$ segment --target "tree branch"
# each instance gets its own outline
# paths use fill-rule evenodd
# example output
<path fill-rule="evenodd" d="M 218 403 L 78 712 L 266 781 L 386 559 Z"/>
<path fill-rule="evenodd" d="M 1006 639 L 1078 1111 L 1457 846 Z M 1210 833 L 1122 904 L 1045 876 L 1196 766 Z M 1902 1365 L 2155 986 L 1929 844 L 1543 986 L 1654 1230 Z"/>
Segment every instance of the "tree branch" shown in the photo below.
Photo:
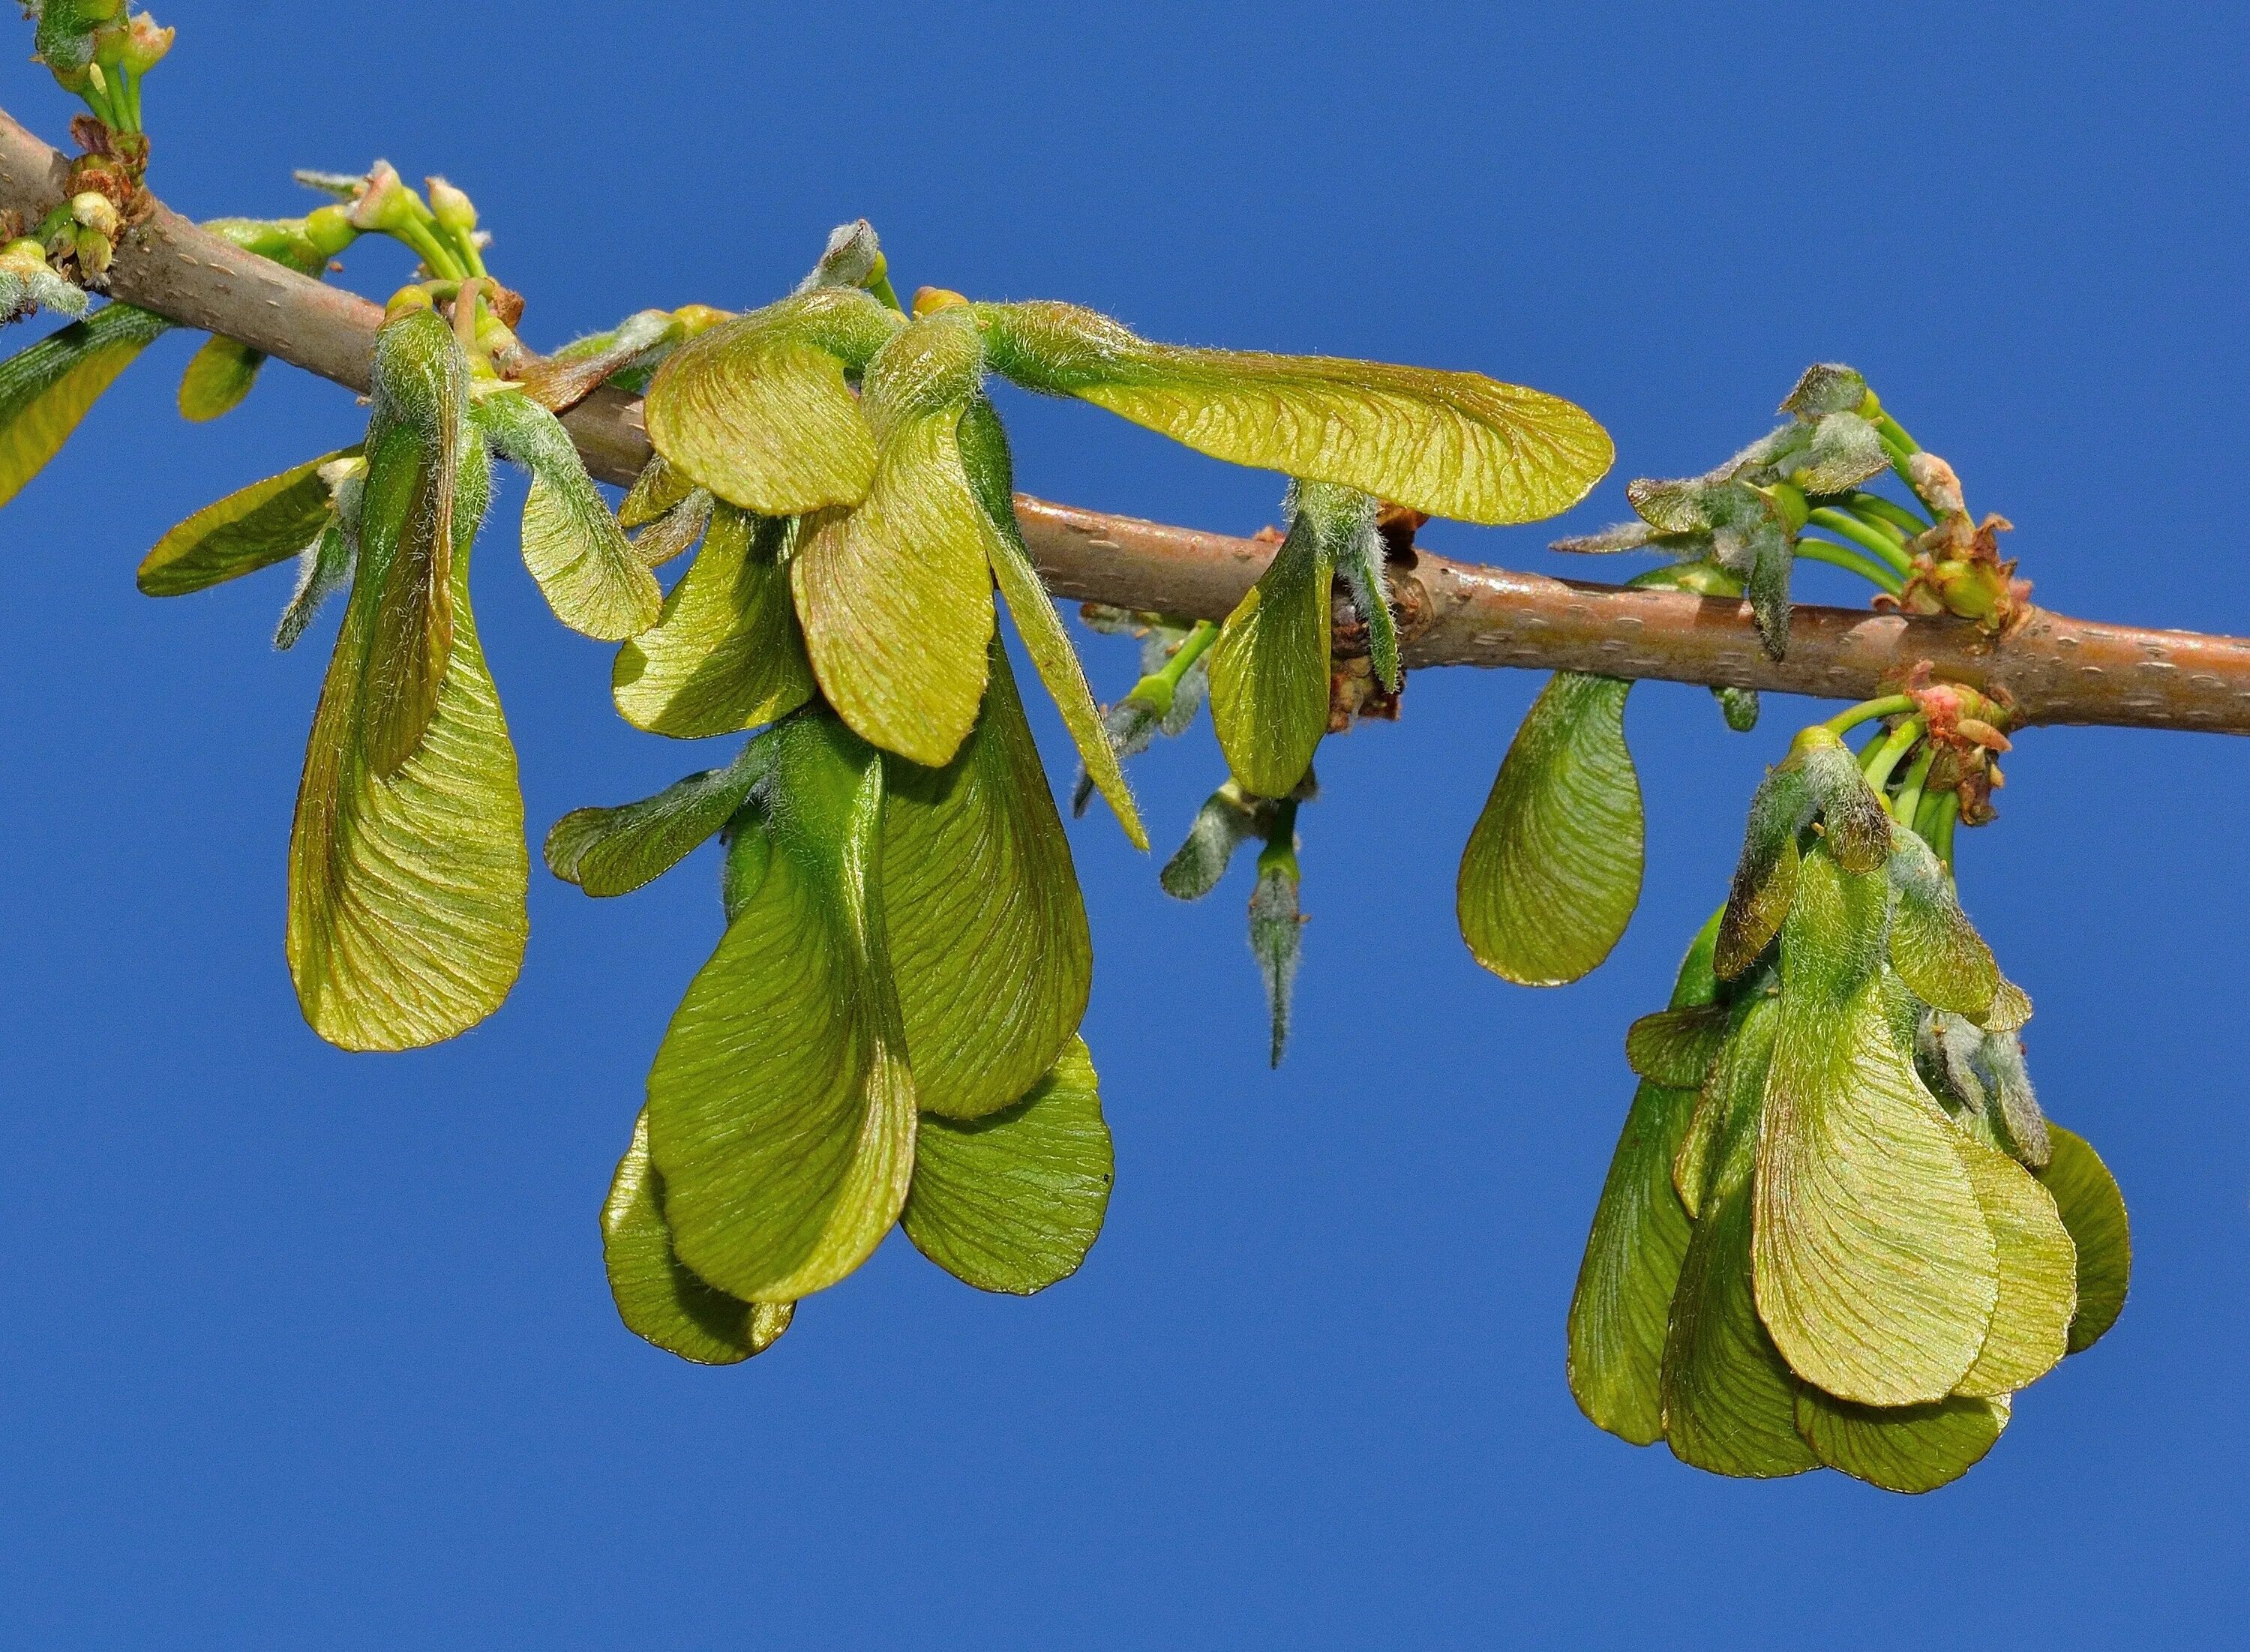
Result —
<path fill-rule="evenodd" d="M 1567 670 L 1856 699 L 1876 696 L 1923 659 L 1941 676 L 2008 696 L 2024 723 L 2081 723 L 2250 733 L 2250 639 L 2080 622 L 2038 608 L 1997 643 L 1965 622 L 1808 606 L 1794 609 L 1788 659 L 1774 663 L 1762 650 L 1743 604 L 1688 595 L 1563 581 L 1420 554 L 1411 569 L 1394 569 L 1407 664 Z M 160 205 L 120 244 L 108 279 L 111 294 L 188 327 L 221 334 L 360 392 L 367 390 L 379 306 L 244 251 Z M 1273 552 L 1271 544 L 1079 509 L 1019 495 L 1016 503 L 1027 542 L 1047 584 L 1059 595 L 1199 618 L 1223 618 L 1254 582 Z M 638 400 L 604 388 L 563 417 L 594 476 L 630 484 L 651 454 Z M 62 196 L 68 166 L 62 156 L 0 111 L 0 203 L 35 221 Z"/>

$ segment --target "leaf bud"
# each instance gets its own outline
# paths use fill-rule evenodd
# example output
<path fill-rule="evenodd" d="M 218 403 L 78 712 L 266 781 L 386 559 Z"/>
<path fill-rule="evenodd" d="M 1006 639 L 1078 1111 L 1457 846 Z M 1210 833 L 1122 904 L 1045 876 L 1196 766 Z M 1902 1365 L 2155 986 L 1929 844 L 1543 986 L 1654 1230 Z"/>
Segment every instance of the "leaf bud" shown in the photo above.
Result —
<path fill-rule="evenodd" d="M 1760 718 L 1761 706 L 1758 691 L 1731 686 L 1719 686 L 1713 690 L 1728 726 L 1735 733 L 1750 733 L 1755 728 Z"/>
<path fill-rule="evenodd" d="M 414 312 L 434 309 L 434 300 L 431 293 L 422 286 L 409 286 L 396 292 L 386 303 L 384 320 L 386 325 Z"/>
<path fill-rule="evenodd" d="M 798 293 L 824 287 L 866 287 L 887 269 L 875 230 L 865 217 L 836 227 L 831 233 L 821 258 L 795 289 Z"/>
<path fill-rule="evenodd" d="M 1248 907 L 1250 944 L 1266 985 L 1271 1018 L 1270 1066 L 1279 1068 L 1290 1028 L 1294 982 L 1300 964 L 1303 918 L 1299 903 L 1300 875 L 1292 832 L 1284 825 L 1258 857 L 1259 878 Z"/>
<path fill-rule="evenodd" d="M 1870 393 L 1863 375 L 1842 363 L 1819 363 L 1809 367 L 1777 410 L 1807 419 L 1836 413 L 1860 413 Z"/>

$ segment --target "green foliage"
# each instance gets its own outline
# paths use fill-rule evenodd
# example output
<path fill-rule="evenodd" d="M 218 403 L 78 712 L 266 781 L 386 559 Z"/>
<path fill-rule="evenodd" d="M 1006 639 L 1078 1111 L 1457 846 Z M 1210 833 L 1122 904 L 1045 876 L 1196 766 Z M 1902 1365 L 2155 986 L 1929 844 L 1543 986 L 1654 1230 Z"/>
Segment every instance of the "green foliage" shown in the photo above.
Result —
<path fill-rule="evenodd" d="M 1331 580 L 1341 548 L 1373 530 L 1374 500 L 1329 485 L 1294 485 L 1288 502 L 1289 530 L 1273 561 L 1229 616 L 1210 656 L 1211 701 L 1214 728 L 1233 777 L 1246 791 L 1266 797 L 1287 797 L 1301 784 L 1329 722 Z"/>
<path fill-rule="evenodd" d="M 845 378 L 859 372 L 903 324 L 897 313 L 856 288 L 830 287 L 808 292 L 724 322 L 689 341 L 670 356 L 650 385 L 645 416 L 651 441 L 669 464 L 728 504 L 767 516 L 790 516 L 860 502 L 873 481 L 877 460 L 875 437 Z"/>
<path fill-rule="evenodd" d="M 1597 1208 L 1569 1318 L 1567 1371 L 1572 1394 L 1591 1421 L 1639 1445 L 1664 1437 L 1660 1376 L 1669 1312 L 1692 1229 L 1688 1211 L 1674 1192 L 1674 1167 L 1698 1100 L 1696 1092 L 1643 1081 L 1635 1092 Z M 1683 963 L 1673 993 L 1673 1009 L 1690 1009 L 1708 1005 L 1716 988 L 1708 967 L 1708 942 L 1704 940 Z"/>
<path fill-rule="evenodd" d="M 423 260 L 377 333 L 366 442 L 231 493 L 169 533 L 140 568 L 143 591 L 178 595 L 294 557 L 300 573 L 276 641 L 293 644 L 329 594 L 350 590 L 314 721 L 291 839 L 286 956 L 307 1021 L 346 1049 L 402 1050 L 453 1036 L 500 1006 L 523 959 L 528 864 L 514 754 L 470 609 L 468 569 L 496 452 L 529 472 L 523 559 L 560 620 L 618 647 L 611 692 L 626 721 L 674 739 L 749 735 L 733 756 L 635 803 L 569 813 L 546 836 L 549 870 L 596 897 L 627 893 L 719 838 L 725 929 L 666 1028 L 601 1224 L 619 1316 L 647 1341 L 696 1363 L 735 1364 L 772 1346 L 804 1297 L 841 1282 L 898 1226 L 942 1269 L 981 1290 L 1031 1295 L 1076 1270 L 1101 1229 L 1115 1167 L 1083 1023 L 1094 954 L 1072 855 L 998 631 L 996 587 L 1082 766 L 1074 808 L 1100 789 L 1136 848 L 1148 843 L 1123 761 L 1209 705 L 1229 772 L 1159 876 L 1168 894 L 1197 899 L 1255 843 L 1247 923 L 1279 1064 L 1303 940 L 1298 821 L 1320 740 L 1360 715 L 1395 715 L 1403 679 L 1391 533 L 1408 512 L 1488 523 L 1533 520 L 1579 500 L 1611 463 L 1609 437 L 1570 403 L 1468 373 L 1158 345 L 1067 304 L 980 304 L 929 288 L 903 313 L 871 227 L 845 224 L 794 295 L 747 313 L 649 309 L 542 360 L 515 339 L 467 196 L 438 178 L 424 199 L 383 162 L 360 177 L 307 176 L 338 201 L 302 219 L 221 221 L 235 245 L 312 274 L 360 232 L 393 235 Z M 2086 1142 L 2044 1119 L 2018 1034 L 2032 1010 L 1965 915 L 1951 871 L 1953 829 L 1989 820 L 2008 707 L 1926 675 L 1800 735 L 1757 789 L 1728 901 L 1689 947 L 1669 1003 L 1626 1034 L 1636 1090 L 1595 1214 L 1567 1332 L 1570 1390 L 1600 1427 L 1719 1473 L 1770 1477 L 1828 1466 L 1899 1492 L 1943 1485 L 1993 1447 L 2020 1391 L 2110 1328 L 2129 1288 L 2130 1235 L 2119 1188 Z M 1895 605 L 2004 629 L 2020 593 L 1943 463 L 1917 449 L 1855 372 L 1815 366 L 1782 404 L 1788 421 L 1703 476 L 1631 484 L 1634 522 L 1563 546 L 1667 556 L 1635 583 L 1749 602 L 1767 652 L 1785 654 L 1798 557 L 1856 569 Z M 1101 708 L 1017 522 L 1008 437 L 984 389 L 988 375 L 1094 403 L 1211 456 L 1293 478 L 1279 551 L 1226 622 L 1088 609 L 1088 623 L 1142 637 L 1140 680 Z M 1555 985 L 1595 968 L 1622 935 L 1643 880 L 1643 801 L 1622 726 L 1628 682 L 1568 672 L 1549 682 L 1517 733 L 1462 857 L 1457 913 L 1474 955 L 1508 981 Z M 39 47 L 107 129 L 106 173 L 0 252 L 0 313 L 84 306 L 139 189 L 138 82 L 169 36 L 103 0 L 49 0 Z M 166 320 L 115 303 L 0 364 L 0 503 L 21 489 Z M 645 396 L 654 458 L 612 513 L 556 414 L 604 387 Z M 212 337 L 187 367 L 179 410 L 209 420 L 239 404 L 264 358 Z M 1755 692 L 1720 689 L 1730 726 L 1756 724 Z M 1331 642 L 1339 612 L 1365 629 L 1367 662 Z M 1911 506 L 1867 490 L 1888 468 L 1914 491 Z M 701 547 L 667 594 L 651 570 Z"/>
<path fill-rule="evenodd" d="M 2068 1330 L 2067 1352 L 2075 1354 L 2089 1347 L 2112 1327 L 2122 1312 L 2129 1284 L 2131 1249 L 2128 1214 L 2118 1185 L 2091 1146 L 2072 1132 L 2050 1125 L 2053 1145 L 2053 1158 L 2039 1173 L 2073 1242 L 2076 1261 L 2076 1308 Z"/>
<path fill-rule="evenodd" d="M 597 898 L 625 894 L 652 881 L 725 828 L 742 809 L 754 786 L 763 777 L 774 754 L 771 741 L 749 742 L 732 764 L 689 775 L 651 797 L 614 808 L 581 808 L 564 816 L 549 829 L 543 850 L 547 864 L 553 875 Z"/>
<path fill-rule="evenodd" d="M 791 587 L 822 694 L 857 733 L 886 750 L 929 767 L 948 762 L 975 721 L 985 685 L 985 653 L 995 624 L 990 569 L 997 530 L 969 479 L 958 438 L 959 426 L 981 370 L 981 347 L 967 313 L 953 309 L 917 320 L 893 337 L 867 364 L 861 400 L 877 456 L 863 499 L 813 517 L 790 571 Z"/>
<path fill-rule="evenodd" d="M 1091 977 L 1085 921 L 1059 819 L 1042 784 L 1004 657 L 994 651 L 992 694 L 977 731 L 949 769 L 935 774 L 882 756 L 825 710 L 803 712 L 763 738 L 750 796 L 731 826 L 726 934 L 676 1014 L 650 1078 L 650 1157 L 664 1180 L 664 1215 L 683 1264 L 715 1289 L 744 1301 L 784 1303 L 833 1284 L 854 1269 L 901 1216 L 916 1165 L 928 1154 L 933 1184 L 909 1219 L 915 1242 L 954 1271 L 990 1290 L 1035 1291 L 1074 1269 L 1098 1229 L 1110 1170 L 1090 1064 L 1075 1036 Z"/>
<path fill-rule="evenodd" d="M 992 572 L 1021 638 L 1079 753 L 1083 772 L 1101 791 L 1136 850 L 1149 848 L 1146 831 L 1078 657 L 1023 541 L 1013 508 L 1012 465 L 1004 427 L 990 403 L 979 396 L 964 408 L 956 434 L 967 476 L 994 531 L 985 542 Z"/>
<path fill-rule="evenodd" d="M 884 771 L 880 756 L 831 717 L 810 714 L 778 729 L 765 809 L 769 853 L 764 869 L 673 1018 L 648 1080 L 650 1159 L 665 1180 L 665 1213 L 680 1259 L 716 1288 L 747 1301 L 790 1302 L 839 1281 L 864 1261 L 898 1218 L 914 1154 L 915 1093 L 885 930 L 880 882 Z"/>
<path fill-rule="evenodd" d="M 882 822 L 880 890 L 908 1045 L 922 1109 L 959 1119 L 983 1116 L 1013 1103 L 1049 1068 L 1075 1033 L 1090 994 L 1093 964 L 1090 934 L 1067 843 L 1003 649 L 990 650 L 991 689 L 977 727 L 951 765 L 938 772 L 887 758 L 887 796 Z"/>
<path fill-rule="evenodd" d="M 618 1167 L 601 1215 L 604 1262 L 613 1297 L 626 1326 L 656 1346 L 694 1363 L 732 1365 L 765 1351 L 785 1332 L 794 1316 L 794 1304 L 752 1304 L 727 1295 L 706 1284 L 679 1261 L 664 1215 L 662 1179 L 650 1162 L 645 1112 L 636 1119 L 632 1146 Z"/>

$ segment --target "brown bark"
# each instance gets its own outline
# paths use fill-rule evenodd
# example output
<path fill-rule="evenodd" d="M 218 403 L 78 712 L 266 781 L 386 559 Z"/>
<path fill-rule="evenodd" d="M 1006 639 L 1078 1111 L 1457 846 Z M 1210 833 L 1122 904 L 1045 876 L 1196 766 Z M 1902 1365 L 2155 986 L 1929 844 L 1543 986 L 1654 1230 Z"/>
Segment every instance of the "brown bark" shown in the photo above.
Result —
<path fill-rule="evenodd" d="M 2007 695 L 2023 723 L 2080 723 L 2250 733 L 2250 639 L 2083 622 L 2035 608 L 2005 638 L 1994 642 L 1964 622 L 1808 606 L 1795 609 L 1786 661 L 1764 656 L 1743 605 L 1681 593 L 1632 590 L 1451 561 L 1425 553 L 1395 580 L 1411 666 L 1466 664 L 1580 671 L 1860 700 L 1884 692 L 1919 661 L 1929 660 L 1937 675 Z M 160 206 L 121 244 L 108 278 L 111 294 L 189 327 L 223 334 L 357 391 L 367 389 L 378 306 L 249 254 Z M 1018 495 L 1018 518 L 1042 575 L 1056 595 L 1194 617 L 1222 618 L 1257 578 L 1273 548 L 1265 542 L 1096 513 Z M 605 388 L 564 417 L 595 476 L 629 484 L 650 455 L 638 401 Z M 67 168 L 63 157 L 0 112 L 0 203 L 35 219 L 59 199 Z"/>

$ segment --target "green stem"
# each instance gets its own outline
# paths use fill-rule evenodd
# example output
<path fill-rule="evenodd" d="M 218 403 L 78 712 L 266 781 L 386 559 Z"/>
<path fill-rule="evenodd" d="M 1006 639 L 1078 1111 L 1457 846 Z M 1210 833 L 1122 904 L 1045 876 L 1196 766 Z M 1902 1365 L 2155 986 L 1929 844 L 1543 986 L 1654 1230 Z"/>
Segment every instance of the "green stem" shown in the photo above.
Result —
<path fill-rule="evenodd" d="M 390 231 L 393 236 L 420 256 L 435 279 L 457 281 L 466 279 L 467 274 L 448 248 L 432 233 L 428 225 L 413 220 Z"/>
<path fill-rule="evenodd" d="M 1830 564 L 1856 573 L 1891 595 L 1899 595 L 1904 587 L 1901 578 L 1887 566 L 1874 562 L 1856 551 L 1816 537 L 1800 536 L 1796 542 L 1795 554 L 1801 559 Z"/>
<path fill-rule="evenodd" d="M 1908 461 L 1912 456 L 1922 451 L 1922 448 L 1887 410 L 1879 410 L 1871 420 L 1883 443 L 1893 470 L 1935 520 L 1939 513 L 1938 507 L 1922 494 L 1914 480 Z"/>
<path fill-rule="evenodd" d="M 901 313 L 906 313 L 906 307 L 900 299 L 885 271 L 877 273 L 868 284 L 867 292 L 890 308 Z"/>
<path fill-rule="evenodd" d="M 445 239 L 452 250 L 456 252 L 469 278 L 487 278 L 489 274 L 474 240 L 473 231 L 441 228 Z"/>
<path fill-rule="evenodd" d="M 1273 801 L 1263 846 L 1257 858 L 1256 869 L 1260 877 L 1271 871 L 1281 871 L 1294 879 L 1300 876 L 1295 846 L 1296 841 L 1295 824 L 1301 803 L 1294 797 Z"/>
<path fill-rule="evenodd" d="M 1865 723 L 1885 716 L 1914 711 L 1916 704 L 1906 695 L 1892 695 L 1865 701 L 1847 708 L 1826 722 L 1825 726 L 1839 736 Z"/>
<path fill-rule="evenodd" d="M 1953 838 L 1959 811 L 1959 798 L 1957 793 L 1947 791 L 1926 801 L 1922 812 L 1929 823 L 1925 828 L 1918 823 L 1917 829 L 1950 873 L 1954 866 Z"/>
<path fill-rule="evenodd" d="M 1808 522 L 1837 533 L 1871 554 L 1893 568 L 1901 580 L 1910 571 L 1911 562 L 1901 544 L 1884 532 L 1864 522 L 1848 512 L 1832 507 L 1825 506 L 1810 511 Z"/>
<path fill-rule="evenodd" d="M 1899 761 L 1923 734 L 1922 719 L 1915 715 L 1905 720 L 1886 738 L 1872 744 L 1869 754 L 1863 765 L 1863 774 L 1871 788 L 1881 795 Z"/>
<path fill-rule="evenodd" d="M 1908 456 L 1922 451 L 1919 445 L 1887 410 L 1879 413 L 1873 422 L 1888 446 L 1895 447 Z"/>
<path fill-rule="evenodd" d="M 119 103 L 120 112 L 129 124 L 127 130 L 136 134 L 141 130 L 141 106 L 140 92 L 140 74 L 130 72 L 121 72 Z"/>
<path fill-rule="evenodd" d="M 103 125 L 114 133 L 124 130 L 120 115 L 107 92 L 107 77 L 106 72 L 98 81 L 90 75 L 86 82 L 77 93 Z"/>
<path fill-rule="evenodd" d="M 1916 512 L 1882 495 L 1863 491 L 1856 491 L 1847 497 L 1846 506 L 1862 517 L 1881 520 L 1896 527 L 1908 538 L 1916 537 L 1933 525 Z"/>
<path fill-rule="evenodd" d="M 1218 623 L 1206 620 L 1197 622 L 1156 676 L 1170 688 L 1175 690 L 1186 671 L 1218 639 L 1221 628 Z"/>
<path fill-rule="evenodd" d="M 1892 805 L 1894 818 L 1902 824 L 1912 826 L 1917 819 L 1922 801 L 1924 787 L 1935 757 L 1935 747 L 1926 743 L 1911 765 Z"/>

